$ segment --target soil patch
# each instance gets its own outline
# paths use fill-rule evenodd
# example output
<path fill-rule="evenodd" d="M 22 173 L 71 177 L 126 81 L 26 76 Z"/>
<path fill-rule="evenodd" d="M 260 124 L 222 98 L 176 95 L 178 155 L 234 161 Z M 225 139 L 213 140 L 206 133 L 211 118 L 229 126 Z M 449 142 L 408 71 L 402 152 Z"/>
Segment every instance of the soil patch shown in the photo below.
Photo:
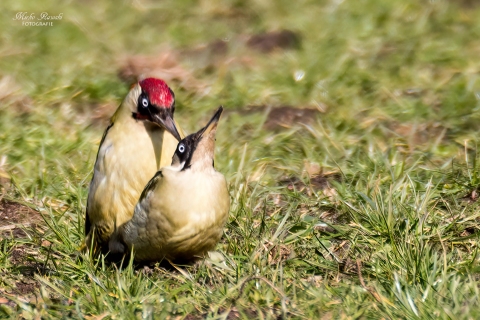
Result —
<path fill-rule="evenodd" d="M 297 108 L 290 106 L 280 106 L 271 108 L 264 126 L 269 130 L 275 130 L 283 128 L 290 128 L 296 125 L 301 124 L 309 125 L 313 124 L 316 118 L 320 113 L 318 109 L 310 108 Z"/>
<path fill-rule="evenodd" d="M 258 34 L 251 37 L 249 39 L 247 42 L 248 47 L 259 51 L 263 53 L 268 53 L 278 49 L 290 49 L 299 48 L 301 40 L 300 36 L 296 33 L 290 30 L 281 30 L 279 31 L 274 31 Z"/>
<path fill-rule="evenodd" d="M 4 199 L 0 200 L 0 236 L 12 233 L 14 237 L 25 237 L 26 235 L 22 228 L 23 227 L 35 227 L 43 222 L 42 218 L 38 212 L 22 204 Z"/>

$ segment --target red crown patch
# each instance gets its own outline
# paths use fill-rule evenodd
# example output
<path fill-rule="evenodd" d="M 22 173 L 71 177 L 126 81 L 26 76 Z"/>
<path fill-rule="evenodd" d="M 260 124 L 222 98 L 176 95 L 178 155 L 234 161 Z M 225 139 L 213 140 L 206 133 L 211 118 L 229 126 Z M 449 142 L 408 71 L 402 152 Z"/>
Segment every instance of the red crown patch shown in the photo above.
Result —
<path fill-rule="evenodd" d="M 143 90 L 148 96 L 151 104 L 154 104 L 160 107 L 170 108 L 174 101 L 174 97 L 169 87 L 163 80 L 154 78 L 147 78 L 139 82 L 140 85 Z"/>

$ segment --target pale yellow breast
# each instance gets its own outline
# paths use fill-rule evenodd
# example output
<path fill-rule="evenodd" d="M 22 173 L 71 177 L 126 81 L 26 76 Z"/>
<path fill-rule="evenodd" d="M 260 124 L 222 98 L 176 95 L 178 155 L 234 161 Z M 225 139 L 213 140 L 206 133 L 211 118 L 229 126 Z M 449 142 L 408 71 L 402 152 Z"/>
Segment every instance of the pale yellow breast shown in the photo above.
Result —
<path fill-rule="evenodd" d="M 165 256 L 170 259 L 182 258 L 197 255 L 202 255 L 207 251 L 213 249 L 223 233 L 223 228 L 228 216 L 230 201 L 225 179 L 220 173 L 212 171 L 205 174 L 201 173 L 192 174 L 189 170 L 181 172 L 171 171 L 167 168 L 163 168 L 162 172 L 164 177 L 142 205 L 146 220 L 136 237 L 126 237 L 128 243 L 135 248 L 135 256 L 137 260 L 154 260 L 161 259 Z"/>
<path fill-rule="evenodd" d="M 144 187 L 160 167 L 170 163 L 176 147 L 176 139 L 159 127 L 149 123 L 139 122 L 132 119 L 120 123 L 116 123 L 110 128 L 100 149 L 97 161 L 95 165 L 94 180 L 89 195 L 89 217 L 93 226 L 98 225 L 105 229 L 105 237 L 110 236 L 116 226 L 117 228 L 132 218 L 134 208 Z"/>

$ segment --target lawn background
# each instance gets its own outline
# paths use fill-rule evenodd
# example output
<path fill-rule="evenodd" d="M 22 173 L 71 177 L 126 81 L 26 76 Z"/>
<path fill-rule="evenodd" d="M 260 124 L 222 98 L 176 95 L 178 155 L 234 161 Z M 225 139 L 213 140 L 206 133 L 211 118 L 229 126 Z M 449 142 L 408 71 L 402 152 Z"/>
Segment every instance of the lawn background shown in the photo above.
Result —
<path fill-rule="evenodd" d="M 480 317 L 478 283 L 479 208 L 477 201 L 480 183 L 477 148 L 480 119 L 480 2 L 463 0 L 437 0 L 213 1 L 21 1 L 3 0 L 0 7 L 0 317 L 18 319 L 61 318 L 120 319 L 135 318 L 202 318 L 405 319 L 475 319 Z M 217 135 L 215 166 L 228 180 L 232 204 L 226 231 L 214 254 L 198 264 L 169 270 L 158 266 L 139 270 L 127 265 L 121 270 L 78 252 L 83 239 L 85 203 L 98 144 L 108 120 L 137 76 L 149 72 L 166 79 L 176 95 L 176 119 L 188 133 L 200 129 L 220 104 L 226 108 Z M 51 26 L 26 26 L 15 18 L 18 12 L 63 16 Z"/>

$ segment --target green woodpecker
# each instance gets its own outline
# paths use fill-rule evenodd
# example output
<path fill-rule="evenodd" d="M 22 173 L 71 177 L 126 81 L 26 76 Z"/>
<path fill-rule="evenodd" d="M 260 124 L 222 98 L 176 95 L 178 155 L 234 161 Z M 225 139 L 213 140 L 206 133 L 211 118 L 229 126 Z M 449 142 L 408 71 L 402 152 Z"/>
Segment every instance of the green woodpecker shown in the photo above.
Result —
<path fill-rule="evenodd" d="M 88 194 L 85 225 L 86 245 L 90 248 L 92 241 L 96 252 L 98 248 L 105 253 L 109 251 L 108 244 L 111 237 L 118 228 L 132 218 L 134 208 L 145 186 L 151 177 L 162 167 L 170 164 L 171 160 L 181 136 L 173 119 L 175 104 L 174 93 L 163 80 L 152 78 L 147 78 L 134 85 L 111 119 L 111 123 L 107 128 L 100 143 Z"/>
<path fill-rule="evenodd" d="M 146 186 L 136 206 L 132 219 L 122 226 L 119 230 L 118 237 L 111 246 L 117 248 L 123 246 L 123 253 L 129 253 L 133 249 L 135 261 L 144 263 L 163 260 L 188 262 L 203 256 L 208 251 L 214 248 L 221 237 L 228 216 L 230 204 L 230 199 L 226 181 L 223 175 L 214 169 L 214 158 L 215 136 L 218 121 L 224 108 L 220 107 L 208 124 L 198 132 L 190 135 L 179 142 L 172 160 L 172 164 L 159 170 Z"/>

